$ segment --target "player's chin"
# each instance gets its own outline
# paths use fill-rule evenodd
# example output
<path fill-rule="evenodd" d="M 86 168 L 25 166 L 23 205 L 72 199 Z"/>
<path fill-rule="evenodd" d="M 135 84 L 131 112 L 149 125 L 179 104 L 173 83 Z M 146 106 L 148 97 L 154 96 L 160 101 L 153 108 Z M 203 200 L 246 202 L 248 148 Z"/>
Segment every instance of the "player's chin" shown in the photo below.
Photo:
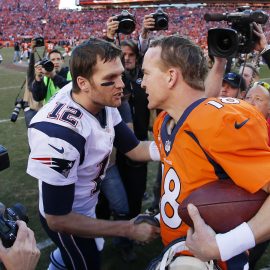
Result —
<path fill-rule="evenodd" d="M 119 107 L 120 106 L 122 101 L 121 98 L 116 98 L 111 102 L 110 107 Z"/>

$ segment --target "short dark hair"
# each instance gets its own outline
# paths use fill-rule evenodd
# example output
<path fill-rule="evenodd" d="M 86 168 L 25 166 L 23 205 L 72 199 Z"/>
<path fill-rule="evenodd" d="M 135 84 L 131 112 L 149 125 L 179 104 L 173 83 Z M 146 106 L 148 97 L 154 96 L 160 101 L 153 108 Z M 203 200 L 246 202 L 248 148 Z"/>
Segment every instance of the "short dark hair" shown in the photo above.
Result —
<path fill-rule="evenodd" d="M 173 36 L 164 37 L 156 39 L 151 42 L 149 47 L 161 47 L 162 50 L 161 55 L 161 63 L 165 68 L 172 67 L 176 67 L 180 69 L 182 73 L 184 81 L 192 88 L 200 90 L 204 90 L 204 82 L 208 72 L 208 67 L 207 60 L 203 53 L 202 49 L 193 42 L 189 38 L 181 36 L 175 35 L 171 35 Z"/>
<path fill-rule="evenodd" d="M 80 90 L 77 83 L 77 77 L 80 76 L 90 79 L 92 77 L 97 60 L 98 57 L 105 62 L 112 61 L 118 57 L 120 58 L 122 53 L 120 48 L 110 42 L 97 38 L 90 38 L 90 39 L 77 46 L 73 51 L 70 60 L 70 70 L 72 78 L 73 86 L 73 92 L 79 92 Z"/>
<path fill-rule="evenodd" d="M 61 59 L 63 59 L 63 55 L 62 54 L 59 50 L 55 49 L 51 51 L 48 53 L 48 58 L 50 58 L 50 56 L 52 53 L 56 53 L 60 55 L 61 57 Z"/>

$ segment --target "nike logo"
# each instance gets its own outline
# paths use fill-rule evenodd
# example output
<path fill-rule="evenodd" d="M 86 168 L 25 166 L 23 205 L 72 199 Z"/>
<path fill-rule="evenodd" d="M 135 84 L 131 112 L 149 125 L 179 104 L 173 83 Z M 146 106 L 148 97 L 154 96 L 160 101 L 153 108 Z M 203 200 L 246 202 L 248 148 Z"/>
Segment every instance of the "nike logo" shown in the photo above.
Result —
<path fill-rule="evenodd" d="M 50 144 L 47 144 L 50 146 L 54 149 L 61 154 L 65 153 L 64 152 L 64 148 L 62 147 L 63 148 L 58 148 Z"/>
<path fill-rule="evenodd" d="M 249 120 L 249 118 L 240 123 L 235 122 L 235 125 L 234 125 L 236 129 L 239 129 L 245 125 Z"/>

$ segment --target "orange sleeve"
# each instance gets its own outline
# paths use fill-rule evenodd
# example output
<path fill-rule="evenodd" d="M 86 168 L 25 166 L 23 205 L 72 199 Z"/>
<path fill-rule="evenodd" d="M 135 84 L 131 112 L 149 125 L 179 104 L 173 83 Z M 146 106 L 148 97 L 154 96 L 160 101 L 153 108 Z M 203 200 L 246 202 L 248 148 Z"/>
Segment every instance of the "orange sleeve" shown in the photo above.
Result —
<path fill-rule="evenodd" d="M 270 149 L 268 145 L 268 137 L 267 122 L 259 112 L 252 106 L 242 101 L 239 105 L 234 105 L 238 107 L 235 111 L 233 106 L 224 107 L 222 110 L 216 110 L 216 114 L 211 114 L 212 118 L 205 122 L 204 132 L 201 132 L 199 140 L 205 149 L 209 154 L 226 172 L 235 183 L 252 193 L 257 191 L 270 181 Z M 207 111 L 205 109 L 199 120 L 207 118 Z M 246 122 L 241 128 L 236 127 L 245 121 Z M 213 106 L 208 106 L 208 110 L 214 110 Z M 242 113 L 239 114 L 239 106 Z"/>

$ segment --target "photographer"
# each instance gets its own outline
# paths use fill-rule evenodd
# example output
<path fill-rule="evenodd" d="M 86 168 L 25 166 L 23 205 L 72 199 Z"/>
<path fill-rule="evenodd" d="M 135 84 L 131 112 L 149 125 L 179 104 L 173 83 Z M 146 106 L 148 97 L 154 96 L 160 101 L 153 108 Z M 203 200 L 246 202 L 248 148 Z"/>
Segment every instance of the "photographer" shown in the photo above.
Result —
<path fill-rule="evenodd" d="M 42 70 L 40 65 L 35 65 L 35 60 L 36 44 L 35 40 L 31 40 L 31 49 L 29 65 L 27 71 L 27 75 L 26 79 L 25 90 L 23 98 L 24 104 L 24 113 L 26 125 L 28 127 L 30 123 L 31 120 L 40 108 L 42 107 L 43 103 L 40 101 L 36 101 L 33 99 L 33 95 L 31 91 L 32 83 L 34 82 L 35 78 L 35 73 L 38 69 Z"/>
<path fill-rule="evenodd" d="M 36 245 L 36 242 L 33 231 L 29 229 L 24 221 L 19 220 L 17 221 L 18 229 L 17 236 L 15 241 L 11 248 L 5 248 L 0 239 L 0 260 L 4 265 L 7 270 L 34 270 L 38 262 L 40 256 L 40 252 Z"/>
<path fill-rule="evenodd" d="M 71 81 L 71 75 L 68 67 L 63 67 L 64 61 L 61 52 L 57 50 L 52 50 L 49 54 L 49 61 L 53 62 L 54 69 L 51 71 L 43 64 L 47 63 L 48 65 L 48 61 L 44 60 L 39 62 L 42 66 L 42 70 L 36 70 L 35 79 L 32 85 L 31 89 L 33 96 L 36 101 L 40 101 L 44 100 L 45 105 L 53 95 L 60 89 Z"/>

